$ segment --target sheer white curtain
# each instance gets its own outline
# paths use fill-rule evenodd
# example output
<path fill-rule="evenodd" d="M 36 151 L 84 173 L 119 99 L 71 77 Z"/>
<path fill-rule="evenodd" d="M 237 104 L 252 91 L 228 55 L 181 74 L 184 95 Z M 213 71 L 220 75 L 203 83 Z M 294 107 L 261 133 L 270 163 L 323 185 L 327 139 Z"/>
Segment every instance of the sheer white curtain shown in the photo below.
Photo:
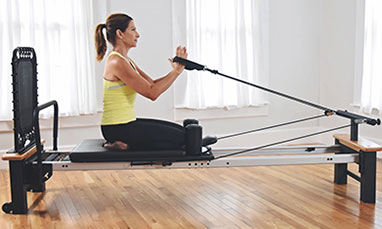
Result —
<path fill-rule="evenodd" d="M 19 46 L 30 46 L 34 48 L 37 55 L 38 85 L 39 103 L 43 103 L 53 99 L 57 100 L 59 104 L 60 114 L 65 116 L 94 113 L 96 112 L 96 101 L 94 63 L 95 56 L 94 51 L 92 0 L 10 0 L 0 2 L 0 72 L 1 86 L 0 120 L 7 120 L 12 119 L 11 70 L 11 60 L 12 50 Z M 49 111 L 43 115 L 49 115 Z"/>
<path fill-rule="evenodd" d="M 240 79 L 265 86 L 268 78 L 268 4 L 266 0 L 186 0 L 183 6 L 176 0 L 173 2 L 174 34 L 174 43 L 183 42 L 188 47 L 189 59 L 203 64 L 207 64 L 209 68 L 217 69 L 222 73 L 236 77 Z M 236 108 L 262 105 L 266 103 L 266 96 L 263 92 L 240 83 L 204 72 L 186 72 L 187 76 L 177 82 L 176 87 L 176 108 L 204 109 L 209 108 Z"/>
<path fill-rule="evenodd" d="M 370 113 L 374 109 L 378 109 L 379 113 L 382 114 L 382 12 L 382 0 L 365 0 L 365 13 L 364 36 L 363 70 L 362 75 L 362 83 L 360 105 L 363 112 Z"/>

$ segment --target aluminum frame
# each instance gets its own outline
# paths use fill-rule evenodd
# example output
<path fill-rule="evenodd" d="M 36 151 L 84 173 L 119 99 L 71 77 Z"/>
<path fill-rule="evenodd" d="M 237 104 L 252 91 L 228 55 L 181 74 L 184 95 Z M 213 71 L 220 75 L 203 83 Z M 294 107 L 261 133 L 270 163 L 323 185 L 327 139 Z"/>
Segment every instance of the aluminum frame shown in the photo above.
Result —
<path fill-rule="evenodd" d="M 233 167 L 267 166 L 288 165 L 319 164 L 355 163 L 353 162 L 358 162 L 358 153 L 343 153 L 339 145 L 334 145 L 332 146 L 308 146 L 282 147 L 259 150 L 255 152 L 249 153 L 244 156 L 237 156 L 218 159 L 208 161 L 171 162 L 167 163 L 151 161 L 143 162 L 71 162 L 70 160 L 56 161 L 43 161 L 43 164 L 48 164 L 52 165 L 53 170 L 60 171 L 93 170 L 111 170 L 134 169 L 175 169 L 198 168 L 210 168 Z M 214 152 L 215 155 L 222 155 L 222 152 L 218 153 Z M 50 154 L 56 151 L 49 151 Z M 290 154 L 288 155 L 281 155 L 283 154 Z"/>

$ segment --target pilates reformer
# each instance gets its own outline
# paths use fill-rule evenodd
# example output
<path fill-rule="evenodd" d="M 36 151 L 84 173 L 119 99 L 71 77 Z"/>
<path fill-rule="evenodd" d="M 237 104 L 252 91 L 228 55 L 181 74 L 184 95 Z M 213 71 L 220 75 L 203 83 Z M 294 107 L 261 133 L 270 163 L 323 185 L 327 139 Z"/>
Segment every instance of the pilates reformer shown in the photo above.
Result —
<path fill-rule="evenodd" d="M 1 209 L 6 213 L 19 214 L 24 214 L 28 213 L 27 192 L 44 192 L 46 188 L 45 182 L 53 175 L 53 171 L 86 170 L 151 169 L 203 168 L 247 166 L 306 164 L 334 164 L 334 184 L 347 184 L 347 175 L 360 182 L 360 200 L 367 203 L 375 203 L 376 197 L 376 152 L 381 151 L 382 147 L 365 139 L 358 139 L 358 126 L 363 123 L 371 125 L 380 125 L 380 120 L 367 117 L 345 111 L 337 111 L 315 104 L 257 85 L 219 73 L 218 71 L 209 69 L 205 66 L 175 56 L 174 61 L 183 64 L 187 70 L 199 70 L 208 71 L 304 104 L 324 111 L 324 114 L 283 123 L 235 134 L 219 137 L 202 137 L 202 129 L 197 120 L 189 119 L 183 121 L 185 144 L 184 149 L 176 150 L 153 150 L 149 151 L 113 150 L 102 147 L 103 139 L 90 139 L 84 140 L 71 151 L 59 151 L 57 146 L 58 132 L 58 105 L 55 100 L 39 105 L 37 101 L 37 63 L 34 48 L 20 47 L 14 50 L 12 60 L 12 70 L 14 129 L 14 149 L 3 155 L 1 159 L 9 161 L 10 184 L 12 201 L 4 204 Z M 335 115 L 350 119 L 350 124 L 310 134 L 235 152 L 225 153 L 213 152 L 210 146 L 219 140 L 314 119 Z M 346 134 L 334 134 L 335 144 L 330 146 L 277 146 L 282 144 L 348 127 L 350 127 L 350 136 Z M 40 135 L 39 116 L 40 111 L 53 106 L 54 110 L 53 123 L 53 149 L 45 150 Z M 347 163 L 357 163 L 359 167 L 359 176 L 348 170 Z"/>

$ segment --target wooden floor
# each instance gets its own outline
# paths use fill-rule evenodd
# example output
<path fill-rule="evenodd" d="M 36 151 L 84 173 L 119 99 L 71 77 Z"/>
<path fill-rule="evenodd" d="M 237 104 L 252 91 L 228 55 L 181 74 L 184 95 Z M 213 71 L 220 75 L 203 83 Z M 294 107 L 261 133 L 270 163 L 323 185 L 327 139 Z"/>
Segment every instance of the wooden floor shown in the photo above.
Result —
<path fill-rule="evenodd" d="M 333 165 L 284 166 L 174 170 L 147 170 L 55 172 L 53 176 L 47 183 L 47 190 L 44 195 L 28 193 L 29 203 L 32 207 L 28 215 L 12 215 L 0 213 L 0 228 L 161 228 L 377 228 L 382 227 L 382 202 L 381 161 L 378 161 L 377 204 L 367 204 L 359 202 L 359 183 L 350 178 L 347 185 L 333 185 Z M 10 200 L 9 177 L 8 171 L 2 170 L 0 174 L 0 204 Z M 357 166 L 351 165 L 352 171 L 357 171 Z"/>

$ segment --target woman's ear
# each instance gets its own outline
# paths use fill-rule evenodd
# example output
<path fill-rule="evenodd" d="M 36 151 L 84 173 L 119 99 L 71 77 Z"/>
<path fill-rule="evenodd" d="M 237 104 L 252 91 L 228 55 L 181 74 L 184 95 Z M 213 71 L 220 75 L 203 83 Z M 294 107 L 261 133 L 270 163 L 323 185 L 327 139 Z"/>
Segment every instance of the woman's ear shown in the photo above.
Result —
<path fill-rule="evenodd" d="M 116 36 L 121 39 L 123 38 L 123 32 L 119 29 L 117 29 L 116 32 Z"/>

